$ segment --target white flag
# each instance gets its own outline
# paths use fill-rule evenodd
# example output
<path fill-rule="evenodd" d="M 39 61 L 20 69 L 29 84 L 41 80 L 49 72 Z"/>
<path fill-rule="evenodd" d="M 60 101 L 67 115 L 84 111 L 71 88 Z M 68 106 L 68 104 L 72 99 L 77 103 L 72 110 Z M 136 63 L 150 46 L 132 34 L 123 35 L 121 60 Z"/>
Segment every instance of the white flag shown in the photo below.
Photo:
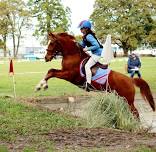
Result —
<path fill-rule="evenodd" d="M 111 46 L 111 35 L 107 35 L 107 36 L 103 49 L 101 56 L 103 57 L 105 63 L 109 64 L 114 57 L 113 52 Z"/>

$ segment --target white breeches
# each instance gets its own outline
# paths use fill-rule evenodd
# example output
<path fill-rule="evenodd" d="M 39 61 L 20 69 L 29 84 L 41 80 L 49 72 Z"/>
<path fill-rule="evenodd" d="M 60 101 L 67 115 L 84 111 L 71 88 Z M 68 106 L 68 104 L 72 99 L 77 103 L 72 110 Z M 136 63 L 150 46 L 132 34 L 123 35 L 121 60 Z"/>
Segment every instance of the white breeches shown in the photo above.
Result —
<path fill-rule="evenodd" d="M 99 56 L 92 54 L 88 61 L 87 62 L 85 66 L 86 77 L 86 81 L 91 84 L 91 79 L 92 75 L 91 71 L 91 67 L 97 63 L 99 61 L 100 57 L 101 56 Z"/>

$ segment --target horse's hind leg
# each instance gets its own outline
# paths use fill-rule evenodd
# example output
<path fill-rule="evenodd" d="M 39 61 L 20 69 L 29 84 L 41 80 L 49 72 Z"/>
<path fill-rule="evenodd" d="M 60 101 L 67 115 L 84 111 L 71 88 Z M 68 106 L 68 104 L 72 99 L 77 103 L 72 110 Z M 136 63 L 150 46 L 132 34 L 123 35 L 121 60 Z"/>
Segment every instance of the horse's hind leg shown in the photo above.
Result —
<path fill-rule="evenodd" d="M 130 109 L 133 114 L 135 118 L 139 119 L 139 113 L 135 106 L 133 105 L 135 104 L 131 104 L 130 106 L 129 104 Z"/>

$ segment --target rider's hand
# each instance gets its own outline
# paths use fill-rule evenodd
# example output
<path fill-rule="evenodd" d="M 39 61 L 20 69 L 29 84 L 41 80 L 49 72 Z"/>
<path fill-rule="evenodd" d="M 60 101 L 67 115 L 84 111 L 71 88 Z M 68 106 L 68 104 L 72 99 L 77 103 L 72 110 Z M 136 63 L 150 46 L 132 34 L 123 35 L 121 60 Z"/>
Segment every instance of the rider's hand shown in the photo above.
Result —
<path fill-rule="evenodd" d="M 83 51 L 86 52 L 89 50 L 87 48 L 83 48 Z"/>

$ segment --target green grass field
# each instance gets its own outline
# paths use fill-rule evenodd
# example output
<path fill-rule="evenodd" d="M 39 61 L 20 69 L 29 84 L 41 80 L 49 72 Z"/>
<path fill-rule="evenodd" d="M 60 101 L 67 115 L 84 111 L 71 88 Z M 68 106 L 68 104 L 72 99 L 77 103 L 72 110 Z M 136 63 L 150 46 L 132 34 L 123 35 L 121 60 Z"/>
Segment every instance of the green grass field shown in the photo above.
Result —
<path fill-rule="evenodd" d="M 76 119 L 65 114 L 61 114 L 41 109 L 34 107 L 28 106 L 21 102 L 15 100 L 11 98 L 7 99 L 5 96 L 9 95 L 13 96 L 13 88 L 12 77 L 10 77 L 8 73 L 9 69 L 9 62 L 0 62 L 0 91 L 0 128 L 0 152 L 7 152 L 11 149 L 10 144 L 12 144 L 18 149 L 23 150 L 19 147 L 22 146 L 24 152 L 49 151 L 55 151 L 55 143 L 54 143 L 44 135 L 44 134 L 52 131 L 59 128 L 66 128 L 83 127 L 85 122 L 80 119 Z M 14 61 L 14 66 L 16 86 L 16 93 L 18 97 L 26 97 L 49 96 L 74 95 L 81 95 L 86 92 L 73 85 L 68 82 L 54 78 L 49 80 L 49 89 L 46 91 L 42 91 L 35 93 L 34 89 L 36 85 L 43 77 L 46 73 L 49 68 L 60 68 L 60 60 L 54 60 L 54 61 L 47 63 L 40 61 L 24 62 Z M 156 92 L 156 69 L 155 71 L 156 58 L 149 57 L 141 58 L 142 62 L 142 66 L 141 71 L 143 77 L 149 84 L 152 90 L 152 92 Z M 111 63 L 110 68 L 116 71 L 126 74 L 125 70 L 126 58 L 118 58 L 113 62 Z M 144 152 L 142 151 L 154 152 L 148 148 L 144 147 L 139 148 L 139 150 L 136 146 L 134 151 Z M 86 152 L 90 151 L 90 149 L 84 151 Z M 101 151 L 99 150 L 92 150 L 95 151 Z M 104 152 L 104 149 L 100 150 Z"/>
<path fill-rule="evenodd" d="M 34 92 L 34 89 L 37 84 L 44 76 L 48 70 L 48 69 L 53 68 L 59 68 L 61 67 L 60 62 L 61 64 L 61 60 L 54 60 L 51 62 L 46 63 L 43 61 L 34 61 L 26 62 L 14 61 L 15 80 L 16 84 L 16 92 L 17 96 L 51 96 L 68 95 L 75 94 L 75 95 L 84 93 L 85 92 L 72 84 L 63 80 L 58 79 L 54 78 L 49 80 L 48 85 L 49 83 L 49 89 L 46 91 Z M 141 58 L 142 62 L 142 66 L 141 70 L 142 76 L 149 84 L 152 90 L 152 92 L 156 92 L 156 58 L 154 57 L 143 57 Z M 10 77 L 8 73 L 9 69 L 9 64 L 7 61 L 2 64 L 0 64 L 0 90 L 1 90 L 0 94 L 1 96 L 6 95 L 13 95 L 13 86 L 12 77 Z M 125 70 L 125 66 L 127 62 L 127 58 L 117 58 L 111 63 L 110 68 L 114 70 L 122 73 L 128 75 Z"/>

